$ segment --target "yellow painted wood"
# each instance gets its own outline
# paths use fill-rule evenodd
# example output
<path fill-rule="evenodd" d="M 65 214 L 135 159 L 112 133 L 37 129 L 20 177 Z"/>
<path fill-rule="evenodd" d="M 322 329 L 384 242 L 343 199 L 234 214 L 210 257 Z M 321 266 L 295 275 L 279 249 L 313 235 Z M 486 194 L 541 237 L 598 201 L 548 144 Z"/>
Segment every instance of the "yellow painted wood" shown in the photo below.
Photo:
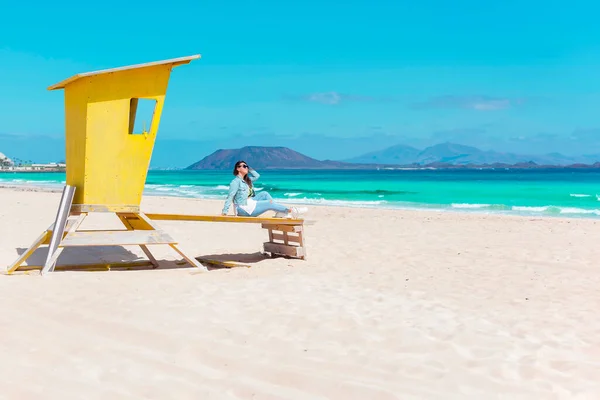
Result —
<path fill-rule="evenodd" d="M 140 205 L 107 205 L 85 204 L 76 204 L 71 207 L 71 212 L 75 213 L 88 212 L 116 213 L 140 213 Z"/>
<path fill-rule="evenodd" d="M 211 265 L 215 265 L 228 268 L 233 268 L 240 267 L 249 268 L 252 266 L 250 265 L 241 263 L 233 261 L 224 261 L 216 260 L 205 258 L 198 257 L 195 259 L 201 262 L 201 263 L 205 263 Z"/>
<path fill-rule="evenodd" d="M 136 215 L 138 217 L 140 221 L 140 223 L 145 223 L 149 229 L 152 229 L 159 230 L 159 227 L 155 224 L 154 224 L 150 218 L 149 219 L 145 213 L 140 213 Z"/>
<path fill-rule="evenodd" d="M 57 84 L 50 86 L 48 90 L 65 89 L 66 151 L 66 184 L 76 187 L 73 210 L 86 211 L 137 211 L 134 207 L 139 207 L 165 99 L 170 74 L 173 67 L 187 63 L 200 56 L 192 56 L 75 75 Z M 136 104 L 136 99 L 149 99 L 156 102 L 152 119 L 146 122 L 147 131 L 136 135 L 130 132 L 132 109 Z M 83 209 L 80 205 L 93 205 L 96 209 Z"/>
<path fill-rule="evenodd" d="M 153 266 L 151 262 L 146 260 L 139 261 L 124 262 L 112 263 L 98 263 L 84 264 L 62 265 L 56 265 L 53 270 L 64 270 L 99 271 L 115 269 L 124 269 L 146 267 Z M 42 269 L 43 266 L 31 265 L 20 266 L 19 271 L 23 271 L 38 270 Z"/>
<path fill-rule="evenodd" d="M 74 215 L 76 216 L 69 216 L 64 230 L 63 233 L 63 239 L 64 237 L 76 222 L 78 219 L 78 215 Z M 48 236 L 46 240 L 41 244 L 46 245 L 50 244 L 50 240 L 54 230 L 54 223 L 52 223 L 50 227 L 48 229 Z"/>
<path fill-rule="evenodd" d="M 144 220 L 139 220 L 138 215 L 124 214 L 117 214 L 118 217 L 127 229 L 128 230 L 133 230 L 137 229 L 146 230 L 152 230 L 155 228 L 149 224 Z M 139 245 L 141 249 L 148 258 L 153 266 L 153 268 L 158 268 L 159 266 L 158 262 L 146 245 Z M 139 223 L 142 222 L 142 224 Z"/>
<path fill-rule="evenodd" d="M 302 225 L 290 225 L 272 224 L 268 224 L 264 223 L 260 226 L 264 229 L 267 229 L 276 231 L 291 232 L 295 232 L 297 233 L 302 231 L 303 229 Z"/>
<path fill-rule="evenodd" d="M 23 254 L 9 266 L 7 268 L 7 273 L 11 274 L 18 269 L 25 260 L 34 253 L 37 248 L 45 242 L 49 240 L 50 236 L 51 236 L 50 231 L 46 230 L 45 232 L 41 234 Z"/>
<path fill-rule="evenodd" d="M 54 223 L 52 223 L 47 230 L 42 233 L 24 253 L 7 268 L 7 273 L 10 274 L 15 271 L 19 270 L 23 270 L 26 266 L 20 265 L 24 262 L 42 245 L 49 245 L 51 240 L 52 235 L 54 230 Z M 63 233 L 63 237 L 67 234 L 69 229 L 73 226 L 77 219 L 77 217 L 73 218 L 69 217 L 67 220 L 65 231 Z"/>
<path fill-rule="evenodd" d="M 129 226 L 131 227 L 131 230 L 158 230 L 153 225 L 148 223 L 147 221 L 143 219 L 138 217 L 138 215 L 130 216 L 126 214 L 117 214 L 117 215 L 125 225 L 126 227 Z"/>
<path fill-rule="evenodd" d="M 194 215 L 172 214 L 146 213 L 145 215 L 152 220 L 190 221 L 209 222 L 247 223 L 275 224 L 284 225 L 300 225 L 304 224 L 304 220 L 300 219 L 274 218 L 246 217 L 238 216 L 205 215 Z"/>

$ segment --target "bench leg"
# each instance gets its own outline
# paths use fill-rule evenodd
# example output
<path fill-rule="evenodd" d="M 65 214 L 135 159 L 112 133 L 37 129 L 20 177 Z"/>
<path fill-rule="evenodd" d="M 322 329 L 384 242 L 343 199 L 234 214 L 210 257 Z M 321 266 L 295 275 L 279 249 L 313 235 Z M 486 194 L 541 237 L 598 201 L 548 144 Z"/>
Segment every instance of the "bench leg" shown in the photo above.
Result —
<path fill-rule="evenodd" d="M 179 254 L 190 264 L 193 266 L 198 268 L 203 271 L 208 271 L 208 269 L 192 257 L 187 256 L 178 246 L 174 244 L 170 244 L 171 249 L 172 248 Z"/>
<path fill-rule="evenodd" d="M 262 228 L 267 229 L 268 231 L 269 241 L 263 244 L 264 251 L 268 253 L 306 260 L 306 253 L 305 242 L 303 232 L 303 226 L 299 225 L 286 225 L 262 224 Z"/>

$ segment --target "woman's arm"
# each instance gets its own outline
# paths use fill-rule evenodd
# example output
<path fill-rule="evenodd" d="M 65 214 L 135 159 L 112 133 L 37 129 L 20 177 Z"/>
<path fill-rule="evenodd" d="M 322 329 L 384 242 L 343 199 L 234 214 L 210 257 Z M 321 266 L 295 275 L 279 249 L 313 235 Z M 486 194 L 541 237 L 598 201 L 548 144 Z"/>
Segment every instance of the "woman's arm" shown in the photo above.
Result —
<path fill-rule="evenodd" d="M 252 169 L 249 168 L 248 175 L 249 175 L 249 179 L 253 182 L 257 180 L 260 176 L 260 174 L 256 171 Z"/>
<path fill-rule="evenodd" d="M 222 215 L 227 215 L 228 212 L 232 202 L 239 188 L 239 180 L 237 179 L 233 179 L 230 184 L 228 193 L 224 206 L 222 210 Z"/>

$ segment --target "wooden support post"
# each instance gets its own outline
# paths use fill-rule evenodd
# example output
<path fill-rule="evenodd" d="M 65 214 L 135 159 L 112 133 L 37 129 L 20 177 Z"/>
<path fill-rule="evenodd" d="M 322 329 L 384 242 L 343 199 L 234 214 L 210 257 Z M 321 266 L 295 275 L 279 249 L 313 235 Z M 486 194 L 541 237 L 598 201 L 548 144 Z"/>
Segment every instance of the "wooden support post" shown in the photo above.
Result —
<path fill-rule="evenodd" d="M 170 244 L 170 248 L 171 247 L 179 254 L 190 264 L 195 267 L 199 268 L 200 270 L 208 272 L 207 268 L 201 264 L 195 259 L 186 255 L 176 244 Z"/>
<path fill-rule="evenodd" d="M 288 245 L 289 243 L 288 232 L 285 232 L 284 230 L 283 235 L 283 240 L 285 245 Z"/>
<path fill-rule="evenodd" d="M 298 246 L 293 246 L 268 242 L 264 242 L 264 250 L 271 253 L 290 257 L 299 258 L 303 259 L 304 255 L 303 247 Z"/>
<path fill-rule="evenodd" d="M 306 255 L 305 246 L 303 238 L 303 226 L 299 224 L 295 225 L 283 224 L 276 224 L 262 223 L 262 229 L 268 229 L 269 241 L 264 243 L 264 251 L 269 253 L 298 258 L 302 259 L 306 259 Z"/>
<path fill-rule="evenodd" d="M 121 221 L 128 230 L 134 230 L 134 223 L 132 223 L 132 219 L 139 222 L 142 222 L 141 227 L 138 227 L 138 229 L 155 229 L 151 224 L 150 227 L 143 225 L 147 225 L 146 221 L 142 220 L 139 216 L 140 214 L 134 216 L 135 219 L 131 218 L 130 216 L 125 214 L 117 213 L 117 215 Z M 141 249 L 149 260 L 154 269 L 158 268 L 159 265 L 158 262 L 146 245 L 142 244 L 143 245 L 139 245 Z"/>
<path fill-rule="evenodd" d="M 65 185 L 58 208 L 51 239 L 48 249 L 47 257 L 43 268 L 41 272 L 42 276 L 53 269 L 56 261 L 62 250 L 58 250 L 59 244 L 63 237 L 64 230 L 66 226 L 76 188 L 73 186 Z"/>
<path fill-rule="evenodd" d="M 58 258 L 64 249 L 64 246 L 59 246 L 52 254 L 52 255 L 48 257 L 44 266 L 41 272 L 43 276 L 45 273 L 54 271 L 55 266 Z M 68 230 L 67 235 L 72 234 L 77 230 L 87 215 L 86 213 L 83 213 L 78 216 L 76 220 L 73 224 Z M 61 240 L 63 235 L 61 231 Z"/>
<path fill-rule="evenodd" d="M 24 253 L 21 254 L 7 269 L 7 273 L 11 274 L 20 267 L 23 262 L 29 257 L 38 249 L 40 245 L 47 241 L 51 234 L 50 234 L 52 226 L 39 236 Z"/>
<path fill-rule="evenodd" d="M 146 245 L 140 245 L 141 250 L 142 250 L 149 260 L 154 269 L 158 268 L 159 265 L 158 262 Z"/>
<path fill-rule="evenodd" d="M 303 250 L 303 254 L 302 259 L 305 260 L 307 259 L 306 244 L 304 236 L 304 231 L 302 230 L 298 232 L 298 237 L 300 245 L 301 246 Z"/>

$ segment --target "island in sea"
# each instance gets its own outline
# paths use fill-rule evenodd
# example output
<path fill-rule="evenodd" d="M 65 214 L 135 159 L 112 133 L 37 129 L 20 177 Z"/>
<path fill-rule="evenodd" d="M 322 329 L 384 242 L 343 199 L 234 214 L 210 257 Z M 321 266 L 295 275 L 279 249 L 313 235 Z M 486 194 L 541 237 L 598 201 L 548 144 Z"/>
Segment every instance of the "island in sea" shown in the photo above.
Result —
<path fill-rule="evenodd" d="M 244 160 L 253 167 L 259 169 L 376 169 L 380 168 L 409 169 L 503 169 L 570 168 L 600 168 L 600 155 L 593 155 L 570 157 L 555 153 L 544 155 L 523 155 L 481 150 L 473 147 L 450 143 L 443 143 L 420 150 L 403 145 L 393 146 L 378 152 L 370 153 L 351 159 L 342 161 L 326 160 L 317 160 L 286 147 L 248 146 L 236 149 L 220 149 L 187 167 L 187 170 L 228 170 L 239 160 Z"/>

